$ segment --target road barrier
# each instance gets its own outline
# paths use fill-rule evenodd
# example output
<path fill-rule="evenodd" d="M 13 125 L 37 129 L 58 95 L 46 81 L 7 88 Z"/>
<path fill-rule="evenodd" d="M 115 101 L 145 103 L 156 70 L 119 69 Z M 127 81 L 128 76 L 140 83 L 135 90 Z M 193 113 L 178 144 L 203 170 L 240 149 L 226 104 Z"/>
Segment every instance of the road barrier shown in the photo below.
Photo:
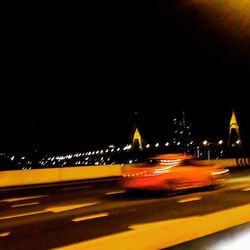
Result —
<path fill-rule="evenodd" d="M 218 164 L 224 167 L 228 167 L 229 168 L 233 167 L 248 168 L 250 167 L 250 159 L 249 157 L 245 157 L 243 158 L 239 158 L 225 159 L 221 159 L 203 160 L 195 160 L 193 161 L 197 164 L 203 165 L 211 164 Z"/>
<path fill-rule="evenodd" d="M 56 168 L 36 169 L 26 170 L 4 171 L 0 171 L 0 188 L 3 187 L 17 186 L 39 184 L 57 183 L 71 181 L 77 181 L 81 180 L 102 178 L 109 177 L 119 177 L 130 168 L 131 168 L 137 164 L 115 164 L 117 165 L 93 166 L 88 166 L 68 167 Z M 237 168 L 244 169 L 250 168 L 250 158 L 236 158 L 232 159 L 228 159 L 206 160 L 195 160 L 193 161 L 195 165 L 199 165 L 218 164 L 224 167 L 231 168 Z"/>
<path fill-rule="evenodd" d="M 121 168 L 121 164 L 116 165 L 96 166 L 89 166 L 71 167 L 38 169 L 24 170 L 4 171 L 0 171 L 0 188 L 3 187 L 17 186 L 38 184 L 57 183 L 69 181 L 75 181 L 80 180 L 102 178 L 109 177 L 122 176 Z"/>

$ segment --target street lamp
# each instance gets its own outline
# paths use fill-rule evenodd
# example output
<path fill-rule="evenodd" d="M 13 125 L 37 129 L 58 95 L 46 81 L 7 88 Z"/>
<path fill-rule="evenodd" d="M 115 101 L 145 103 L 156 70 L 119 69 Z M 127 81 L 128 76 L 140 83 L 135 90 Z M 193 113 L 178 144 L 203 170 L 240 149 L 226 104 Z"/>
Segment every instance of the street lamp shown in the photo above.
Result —
<path fill-rule="evenodd" d="M 203 143 L 204 146 L 207 146 L 208 145 L 208 141 L 206 140 L 204 140 Z"/>
<path fill-rule="evenodd" d="M 242 142 L 238 139 L 236 142 L 237 145 L 238 143 L 238 145 Z"/>
<path fill-rule="evenodd" d="M 210 160 L 210 151 L 209 144 L 207 140 L 205 140 L 204 139 L 203 144 L 206 148 L 208 145 L 207 152 L 207 159 Z"/>
<path fill-rule="evenodd" d="M 223 143 L 223 140 L 221 140 L 217 143 L 220 145 L 224 144 Z"/>

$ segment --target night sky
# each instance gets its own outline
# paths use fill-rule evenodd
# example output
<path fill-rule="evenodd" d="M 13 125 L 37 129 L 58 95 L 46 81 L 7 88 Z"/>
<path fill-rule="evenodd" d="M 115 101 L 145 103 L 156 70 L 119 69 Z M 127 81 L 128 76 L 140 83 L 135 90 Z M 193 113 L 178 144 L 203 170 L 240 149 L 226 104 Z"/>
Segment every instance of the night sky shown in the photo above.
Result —
<path fill-rule="evenodd" d="M 39 149 L 46 151 L 56 151 L 79 150 L 98 147 L 112 143 L 125 144 L 130 136 L 136 111 L 139 128 L 147 141 L 168 140 L 171 120 L 184 110 L 193 125 L 193 134 L 198 139 L 226 139 L 232 108 L 236 111 L 243 143 L 249 145 L 250 140 L 249 89 L 249 65 L 248 49 L 250 45 L 250 17 L 247 11 L 250 7 L 246 1 L 230 1 L 198 1 L 194 0 L 182 1 L 163 1 L 89 1 L 83 4 L 68 1 L 73 8 L 57 14 L 51 19 L 42 14 L 34 20 L 20 15 L 16 22 L 10 25 L 9 32 L 11 37 L 5 36 L 6 46 L 2 46 L 5 51 L 2 81 L 9 91 L 2 91 L 0 101 L 1 108 L 0 145 L 2 151 L 11 150 L 15 151 Z M 21 6 L 27 7 L 28 3 L 23 1 Z M 14 82 L 18 87 L 11 87 Z"/>

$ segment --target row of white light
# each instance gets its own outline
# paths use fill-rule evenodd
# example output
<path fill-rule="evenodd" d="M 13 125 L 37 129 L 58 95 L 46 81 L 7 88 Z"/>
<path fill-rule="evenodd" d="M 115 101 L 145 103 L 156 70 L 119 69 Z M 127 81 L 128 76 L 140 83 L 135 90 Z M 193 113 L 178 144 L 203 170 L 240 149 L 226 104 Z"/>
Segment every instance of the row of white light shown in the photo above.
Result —
<path fill-rule="evenodd" d="M 109 147 L 110 149 L 103 150 L 91 151 L 85 153 L 81 153 L 71 154 L 65 156 L 61 156 L 51 157 L 47 158 L 47 160 L 52 161 L 56 160 L 55 159 L 60 161 L 63 160 L 67 159 L 71 159 L 75 157 L 80 157 L 86 155 L 96 155 L 110 152 L 114 152 L 115 151 L 115 147 L 114 145 L 110 145 Z M 133 147 L 132 146 L 131 144 L 127 144 L 123 149 L 124 151 L 129 150 Z M 211 144 L 206 140 L 205 140 L 201 143 L 205 146 Z M 153 145 L 157 148 L 161 145 L 158 142 Z M 219 140 L 217 144 L 221 145 L 223 144 L 223 140 Z M 171 143 L 167 142 L 166 141 L 165 145 L 167 148 L 170 144 Z M 146 148 L 150 148 L 151 145 L 147 143 Z M 118 153 L 121 149 L 119 147 L 116 150 Z M 237 140 L 236 143 L 239 144 L 240 144 L 240 140 Z M 182 143 L 178 142 L 177 141 L 177 145 L 179 145 Z M 12 155 L 11 160 L 14 160 L 14 158 Z M 193 144 L 193 141 L 191 141 L 190 144 Z M 20 159 L 25 159 L 25 157 L 23 157 Z"/>
<path fill-rule="evenodd" d="M 207 141 L 209 140 L 205 140 L 201 143 L 205 146 L 206 146 L 212 143 Z M 224 143 L 223 140 L 219 140 L 218 143 L 220 145 L 222 145 Z M 239 144 L 240 144 L 240 140 L 237 140 L 236 143 Z"/>

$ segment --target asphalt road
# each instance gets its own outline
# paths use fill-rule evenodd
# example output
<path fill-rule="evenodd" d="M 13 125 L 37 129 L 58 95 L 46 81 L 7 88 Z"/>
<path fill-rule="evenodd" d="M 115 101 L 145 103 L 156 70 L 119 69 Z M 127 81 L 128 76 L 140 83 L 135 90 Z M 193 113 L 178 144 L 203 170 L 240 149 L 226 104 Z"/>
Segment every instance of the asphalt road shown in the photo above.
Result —
<path fill-rule="evenodd" d="M 39 249 L 105 249 L 211 249 L 206 248 L 217 242 L 218 236 L 218 231 L 226 235 L 227 229 L 237 225 L 245 225 L 250 219 L 250 173 L 244 173 L 229 180 L 225 186 L 215 190 L 199 190 L 178 194 L 154 193 L 126 193 L 119 185 L 119 181 L 86 182 L 64 186 L 38 188 L 23 190 L 16 190 L 0 191 L 0 249 Z M 198 244 L 195 248 L 193 244 Z"/>

